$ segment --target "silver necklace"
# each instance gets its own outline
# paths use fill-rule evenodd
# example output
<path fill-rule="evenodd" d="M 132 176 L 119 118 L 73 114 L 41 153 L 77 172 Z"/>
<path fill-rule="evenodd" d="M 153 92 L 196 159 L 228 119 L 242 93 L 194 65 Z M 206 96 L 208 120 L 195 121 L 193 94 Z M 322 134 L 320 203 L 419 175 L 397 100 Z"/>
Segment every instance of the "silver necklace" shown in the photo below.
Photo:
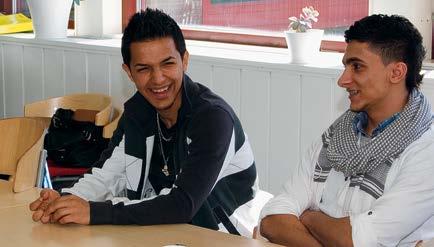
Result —
<path fill-rule="evenodd" d="M 162 133 L 159 121 L 159 116 L 158 111 L 156 115 L 157 126 L 159 138 L 159 145 L 160 149 L 164 164 L 163 168 L 161 170 L 165 176 L 169 176 L 170 174 L 168 168 L 168 159 L 166 159 L 164 152 L 162 143 L 162 139 L 168 142 L 172 140 L 172 136 L 168 138 L 165 138 Z"/>
<path fill-rule="evenodd" d="M 156 113 L 157 123 L 158 131 L 159 135 L 164 141 L 168 142 L 172 140 L 172 136 L 171 136 L 167 138 L 163 135 L 160 125 L 159 117 L 159 113 L 158 112 Z"/>

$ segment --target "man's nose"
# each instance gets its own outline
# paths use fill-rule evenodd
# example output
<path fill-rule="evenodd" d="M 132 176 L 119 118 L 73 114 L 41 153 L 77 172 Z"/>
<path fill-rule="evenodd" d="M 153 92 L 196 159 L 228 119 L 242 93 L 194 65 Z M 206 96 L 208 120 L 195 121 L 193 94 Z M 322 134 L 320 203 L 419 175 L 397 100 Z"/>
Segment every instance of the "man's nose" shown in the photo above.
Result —
<path fill-rule="evenodd" d="M 157 68 L 153 70 L 152 77 L 154 83 L 161 83 L 165 81 L 165 79 L 164 74 L 162 70 L 158 68 Z"/>
<path fill-rule="evenodd" d="M 341 87 L 347 87 L 352 81 L 351 74 L 348 69 L 345 69 L 339 78 L 337 84 Z"/>

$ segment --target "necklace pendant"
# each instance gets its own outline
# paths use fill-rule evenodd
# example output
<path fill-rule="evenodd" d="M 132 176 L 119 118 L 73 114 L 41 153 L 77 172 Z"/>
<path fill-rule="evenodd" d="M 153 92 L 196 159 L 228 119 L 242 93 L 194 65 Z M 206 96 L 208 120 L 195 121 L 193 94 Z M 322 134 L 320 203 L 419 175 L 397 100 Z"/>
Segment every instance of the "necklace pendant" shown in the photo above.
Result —
<path fill-rule="evenodd" d="M 167 165 L 164 165 L 164 166 L 161 171 L 162 171 L 165 176 L 169 176 L 170 174 L 168 170 L 168 169 Z"/>

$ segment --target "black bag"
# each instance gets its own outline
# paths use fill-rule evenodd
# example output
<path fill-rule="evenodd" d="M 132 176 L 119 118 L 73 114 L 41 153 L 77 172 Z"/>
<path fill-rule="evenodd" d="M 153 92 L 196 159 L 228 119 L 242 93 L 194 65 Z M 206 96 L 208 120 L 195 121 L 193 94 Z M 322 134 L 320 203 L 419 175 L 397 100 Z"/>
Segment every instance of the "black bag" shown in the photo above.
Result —
<path fill-rule="evenodd" d="M 87 122 L 77 121 L 73 119 L 74 111 L 67 109 L 58 108 L 56 111 L 51 120 L 49 128 L 44 140 L 44 147 L 47 151 L 47 159 L 51 160 L 56 164 L 72 167 L 91 167 L 99 158 L 103 150 L 107 147 L 109 140 L 102 137 L 102 126 L 95 126 L 95 124 L 91 122 Z"/>

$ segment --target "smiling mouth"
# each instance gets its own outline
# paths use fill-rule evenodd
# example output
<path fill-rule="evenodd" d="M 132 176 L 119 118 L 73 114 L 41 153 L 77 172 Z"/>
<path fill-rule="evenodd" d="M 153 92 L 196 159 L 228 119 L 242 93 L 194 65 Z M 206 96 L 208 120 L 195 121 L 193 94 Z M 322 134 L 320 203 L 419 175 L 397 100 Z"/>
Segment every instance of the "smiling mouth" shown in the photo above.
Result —
<path fill-rule="evenodd" d="M 158 94 L 164 93 L 168 91 L 169 87 L 170 86 L 166 86 L 166 87 L 155 89 L 151 89 L 152 92 Z"/>
<path fill-rule="evenodd" d="M 348 94 L 349 92 L 349 97 L 351 97 L 356 95 L 360 93 L 360 90 L 347 90 Z"/>

